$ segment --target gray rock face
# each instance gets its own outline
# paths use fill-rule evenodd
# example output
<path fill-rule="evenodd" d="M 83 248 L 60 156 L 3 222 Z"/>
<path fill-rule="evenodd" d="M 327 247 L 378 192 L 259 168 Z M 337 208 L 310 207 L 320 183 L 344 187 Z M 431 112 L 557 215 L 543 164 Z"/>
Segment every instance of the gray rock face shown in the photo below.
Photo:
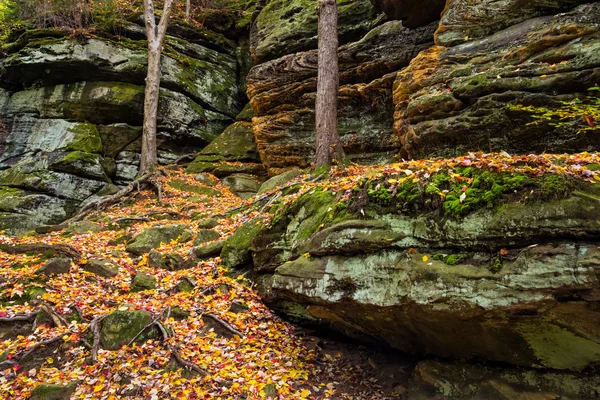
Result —
<path fill-rule="evenodd" d="M 53 258 L 49 260 L 41 267 L 36 271 L 36 274 L 49 276 L 53 275 L 64 274 L 69 273 L 71 265 L 71 260 L 66 258 L 62 258 Z"/>
<path fill-rule="evenodd" d="M 82 268 L 87 271 L 100 276 L 108 278 L 116 276 L 118 273 L 118 267 L 107 260 L 97 259 L 91 259 L 85 264 L 84 264 Z"/>
<path fill-rule="evenodd" d="M 124 47 L 117 42 L 93 38 L 85 39 L 84 43 L 65 38 L 46 44 L 40 44 L 33 47 L 25 47 L 3 60 L 3 87 L 12 90 L 30 87 L 34 83 L 41 80 L 48 86 L 63 83 L 82 81 L 116 81 L 140 84 L 145 79 L 147 64 L 146 50 L 141 43 L 139 48 Z M 222 63 L 216 63 L 190 57 L 186 57 L 191 66 L 186 66 L 165 54 L 162 58 L 162 78 L 164 85 L 187 95 L 219 112 L 235 117 L 241 109 L 238 99 L 235 64 L 235 60 L 222 55 L 217 58 Z M 185 41 L 178 38 L 178 45 L 185 47 Z M 191 50 L 188 54 L 197 56 L 201 52 Z M 68 75 L 63 72 L 69 71 Z"/>
<path fill-rule="evenodd" d="M 143 329 L 146 325 L 152 321 L 152 316 L 147 310 L 136 310 L 131 307 L 122 306 L 117 310 L 108 315 L 102 322 L 100 333 L 100 341 L 102 348 L 109 350 L 116 350 L 127 344 L 137 336 Z M 136 340 L 141 343 L 149 339 L 160 337 L 157 329 L 151 328 L 142 333 Z"/>
<path fill-rule="evenodd" d="M 554 398 L 588 400 L 596 398 L 600 384 L 600 378 L 594 374 L 586 374 L 552 371 L 537 371 L 522 369 L 510 369 L 487 365 L 462 363 L 452 363 L 436 361 L 425 361 L 418 363 L 410 380 L 408 390 L 408 400 L 419 400 L 433 397 L 440 400 L 464 400 L 487 399 L 512 400 L 516 398 L 527 399 L 550 399 Z"/>
<path fill-rule="evenodd" d="M 316 48 L 317 42 L 317 11 L 312 0 L 270 0 L 260 12 L 257 17 L 251 33 L 251 52 L 255 62 L 261 62 L 296 52 Z M 368 0 L 349 0 L 339 7 L 339 35 L 342 42 L 347 42 L 354 38 L 363 34 L 376 25 L 381 18 Z"/>
<path fill-rule="evenodd" d="M 143 28 L 131 24 L 124 32 L 130 39 L 119 41 L 97 38 L 46 37 L 44 31 L 28 31 L 15 43 L 6 45 L 7 53 L 0 61 L 0 188 L 12 188 L 0 191 L 0 228 L 15 233 L 26 231 L 40 224 L 53 224 L 68 218 L 81 206 L 113 190 L 114 184 L 123 185 L 135 178 L 138 173 L 144 89 L 147 60 Z M 218 34 L 174 24 L 170 29 L 167 41 L 171 47 L 162 58 L 162 84 L 158 115 L 158 158 L 161 163 L 171 163 L 180 155 L 198 152 L 220 134 L 243 108 L 237 59 L 235 42 Z M 209 36 L 220 43 L 209 44 L 205 39 Z"/>
<path fill-rule="evenodd" d="M 223 179 L 223 184 L 229 187 L 232 192 L 243 198 L 249 198 L 255 195 L 260 187 L 261 183 L 256 176 L 245 174 L 236 173 L 229 176 Z"/>

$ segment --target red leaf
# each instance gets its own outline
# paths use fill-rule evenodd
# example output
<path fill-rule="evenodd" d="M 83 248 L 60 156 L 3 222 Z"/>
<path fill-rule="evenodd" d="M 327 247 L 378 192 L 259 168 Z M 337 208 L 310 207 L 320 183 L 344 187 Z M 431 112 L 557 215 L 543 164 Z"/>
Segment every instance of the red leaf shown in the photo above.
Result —
<path fill-rule="evenodd" d="M 593 127 L 595 124 L 595 119 L 594 117 L 590 115 L 591 116 L 584 116 L 584 119 L 590 127 Z"/>

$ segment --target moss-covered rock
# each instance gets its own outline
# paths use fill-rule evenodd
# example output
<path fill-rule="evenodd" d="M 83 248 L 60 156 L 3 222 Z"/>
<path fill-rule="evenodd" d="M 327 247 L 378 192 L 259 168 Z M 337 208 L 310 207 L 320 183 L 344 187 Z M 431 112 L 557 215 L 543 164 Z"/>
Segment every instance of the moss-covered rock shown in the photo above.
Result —
<path fill-rule="evenodd" d="M 200 229 L 197 233 L 195 238 L 194 241 L 194 246 L 199 246 L 199 245 L 219 239 L 221 236 L 219 233 L 214 230 L 210 229 Z"/>
<path fill-rule="evenodd" d="M 252 258 L 250 249 L 252 240 L 263 228 L 262 219 L 253 219 L 239 227 L 236 231 L 230 238 L 226 240 L 221 253 L 221 257 L 223 261 L 223 265 L 228 268 L 234 268 L 243 266 L 251 262 Z"/>
<path fill-rule="evenodd" d="M 225 241 L 217 241 L 207 244 L 205 244 L 193 247 L 190 254 L 194 259 L 202 259 L 211 257 L 215 257 L 220 255 L 223 249 Z"/>
<path fill-rule="evenodd" d="M 510 400 L 520 397 L 529 400 L 557 398 L 591 400 L 600 389 L 600 380 L 596 374 L 582 374 L 545 370 L 519 369 L 483 364 L 472 364 L 461 362 L 445 362 L 429 360 L 419 362 L 415 368 L 408 386 L 408 398 L 415 399 L 435 398 L 442 400 L 464 400 L 478 398 Z"/>
<path fill-rule="evenodd" d="M 100 339 L 101 347 L 108 350 L 116 350 L 132 341 L 151 321 L 152 319 L 151 314 L 145 310 L 137 310 L 132 307 L 124 306 L 108 315 L 102 322 L 100 332 Z M 136 340 L 137 343 L 142 343 L 147 340 L 153 338 L 157 338 L 159 335 L 155 327 L 150 327 L 140 334 Z"/>
<path fill-rule="evenodd" d="M 467 3 L 456 1 L 449 3 L 442 17 L 442 23 L 436 35 L 439 45 L 418 54 L 408 67 L 399 72 L 394 83 L 395 131 L 404 144 L 405 155 L 413 158 L 446 157 L 473 151 L 506 151 L 510 153 L 541 153 L 550 149 L 554 152 L 579 152 L 599 148 L 599 136 L 594 134 L 578 135 L 578 130 L 589 127 L 578 114 L 573 118 L 540 118 L 528 111 L 527 107 L 542 108 L 551 113 L 570 103 L 587 97 L 586 92 L 597 83 L 597 79 L 581 79 L 582 75 L 593 76 L 598 62 L 593 60 L 600 45 L 599 39 L 589 37 L 587 32 L 596 31 L 600 9 L 597 3 L 580 5 L 569 12 L 559 13 L 559 9 L 574 7 L 579 1 L 547 2 L 543 8 L 535 1 L 524 3 L 509 0 L 500 2 L 483 1 L 476 6 L 469 3 L 469 12 L 462 13 Z M 547 49 L 555 59 L 569 60 L 568 64 L 547 64 L 543 55 Z M 530 19 L 519 24 L 512 24 L 525 18 L 547 13 L 551 16 Z M 567 26 L 574 27 L 567 39 L 562 35 Z M 549 39 L 563 37 L 550 47 L 545 46 Z M 554 28 L 552 36 L 546 36 L 548 27 Z M 587 42 L 585 46 L 575 45 L 581 41 Z M 598 130 L 596 126 L 592 126 L 592 132 Z"/>
<path fill-rule="evenodd" d="M 181 191 L 212 197 L 220 197 L 221 193 L 217 190 L 212 188 L 205 185 L 192 185 L 185 182 L 181 180 L 174 179 L 174 180 L 169 181 L 168 185 L 173 188 Z"/>
<path fill-rule="evenodd" d="M 71 264 L 71 260 L 67 258 L 57 257 L 58 258 L 53 258 L 49 260 L 41 267 L 36 271 L 36 274 L 49 276 L 61 274 L 66 274 L 70 272 Z"/>
<path fill-rule="evenodd" d="M 184 259 L 180 255 L 168 253 L 163 255 L 163 254 L 156 250 L 151 250 L 148 254 L 148 266 L 154 268 L 160 268 L 170 270 L 177 270 L 184 266 Z"/>
<path fill-rule="evenodd" d="M 86 271 L 103 277 L 109 278 L 113 277 L 117 275 L 119 271 L 118 266 L 114 264 L 108 260 L 101 259 L 97 259 L 93 258 L 88 260 L 81 268 Z"/>
<path fill-rule="evenodd" d="M 71 234 L 79 235 L 89 233 L 96 233 L 102 231 L 106 229 L 105 227 L 99 224 L 89 221 L 83 221 L 73 222 L 66 228 L 65 232 Z"/>
<path fill-rule="evenodd" d="M 313 2 L 309 0 L 275 0 L 267 3 L 258 15 L 255 22 L 256 26 L 252 33 L 251 44 L 253 57 L 255 62 L 261 62 L 279 57 L 288 54 L 316 47 L 317 19 L 317 11 Z M 378 22 L 378 14 L 370 1 L 356 0 L 339 1 L 339 32 L 340 40 L 344 42 L 365 33 Z"/>
<path fill-rule="evenodd" d="M 31 400 L 69 400 L 76 389 L 76 385 L 70 385 L 66 386 L 60 385 L 48 384 L 42 383 L 44 384 L 40 384 L 34 388 L 29 398 Z"/>
<path fill-rule="evenodd" d="M 157 226 L 146 229 L 134 237 L 127 245 L 126 250 L 137 255 L 141 255 L 147 253 L 151 250 L 159 247 L 163 243 L 167 243 L 178 238 L 186 229 L 187 225 L 165 225 L 161 226 Z"/>
<path fill-rule="evenodd" d="M 100 155 L 79 151 L 73 151 L 53 163 L 49 167 L 51 170 L 65 172 L 103 181 L 109 181 L 108 175 L 104 165 L 103 160 Z"/>
<path fill-rule="evenodd" d="M 294 168 L 281 174 L 275 176 L 269 179 L 262 184 L 258 190 L 258 194 L 262 194 L 284 185 L 293 180 L 301 174 L 301 170 Z"/>
<path fill-rule="evenodd" d="M 243 198 L 250 198 L 256 194 L 260 187 L 260 180 L 255 176 L 247 174 L 235 173 L 223 179 L 223 184 L 229 187 L 232 192 Z"/>
<path fill-rule="evenodd" d="M 251 123 L 245 122 L 236 122 L 228 127 L 225 131 L 206 147 L 199 154 L 195 161 L 199 162 L 222 161 L 245 161 L 260 162 L 255 142 Z"/>
<path fill-rule="evenodd" d="M 152 290 L 156 288 L 157 282 L 155 277 L 149 275 L 142 272 L 137 272 L 132 278 L 131 286 L 131 290 L 135 292 L 136 291 Z"/>
<path fill-rule="evenodd" d="M 199 220 L 197 223 L 197 227 L 201 229 L 212 229 L 218 226 L 219 225 L 219 221 L 215 218 L 206 218 Z"/>

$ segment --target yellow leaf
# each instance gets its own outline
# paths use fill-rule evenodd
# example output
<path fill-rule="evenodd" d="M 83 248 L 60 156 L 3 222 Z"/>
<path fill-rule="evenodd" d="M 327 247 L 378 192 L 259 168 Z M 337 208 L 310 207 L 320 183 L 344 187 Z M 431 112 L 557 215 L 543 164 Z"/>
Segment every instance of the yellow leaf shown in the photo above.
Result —
<path fill-rule="evenodd" d="M 427 257 L 429 256 L 423 256 L 422 259 L 423 262 L 427 262 L 429 258 Z"/>
<path fill-rule="evenodd" d="M 301 397 L 303 397 L 304 398 L 309 396 L 310 392 L 308 389 L 304 389 L 301 393 Z"/>
<path fill-rule="evenodd" d="M 95 385 L 93 389 L 94 393 L 100 392 L 104 387 L 104 385 L 102 384 L 97 384 L 99 385 Z"/>
<path fill-rule="evenodd" d="M 47 358 L 46 361 L 48 364 L 53 364 L 53 361 L 55 361 L 51 358 Z"/>

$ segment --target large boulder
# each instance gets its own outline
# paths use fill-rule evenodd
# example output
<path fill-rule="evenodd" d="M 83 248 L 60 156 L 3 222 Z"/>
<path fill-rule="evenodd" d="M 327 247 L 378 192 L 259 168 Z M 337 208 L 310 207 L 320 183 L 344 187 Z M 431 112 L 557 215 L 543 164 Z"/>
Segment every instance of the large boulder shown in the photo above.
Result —
<path fill-rule="evenodd" d="M 125 25 L 121 31 L 122 38 L 100 34 L 90 37 L 70 37 L 65 30 L 42 29 L 24 30 L 20 36 L 10 35 L 14 42 L 6 44 L 0 57 L 0 151 L 1 187 L 11 187 L 0 194 L 0 228 L 13 233 L 21 233 L 42 224 L 56 224 L 71 216 L 77 209 L 118 189 L 115 185 L 124 185 L 137 177 L 141 150 L 144 86 L 147 67 L 147 53 L 143 19 Z M 205 27 L 197 28 L 174 21 L 169 27 L 162 59 L 162 74 L 158 116 L 158 161 L 162 164 L 170 164 L 181 155 L 199 152 L 234 121 L 244 104 L 240 71 L 246 70 L 247 44 L 238 48 L 236 35 L 244 31 L 234 26 L 240 13 L 219 13 L 232 23 L 221 27 L 218 17 L 209 17 Z"/>
<path fill-rule="evenodd" d="M 50 384 L 43 383 L 36 386 L 31 393 L 29 399 L 32 400 L 69 400 L 76 389 L 76 385 L 67 385 L 69 386 Z"/>
<path fill-rule="evenodd" d="M 486 0 L 474 2 L 467 2 L 460 0 L 448 0 L 441 18 L 440 25 L 436 33 L 436 44 L 444 46 L 452 46 L 476 39 L 485 37 L 508 27 L 538 16 L 552 15 L 569 10 L 578 5 L 590 2 L 586 0 L 530 0 L 525 2 L 518 0 Z M 393 0 L 388 2 L 392 4 Z"/>
<path fill-rule="evenodd" d="M 362 186 L 349 201 L 340 201 L 337 194 L 325 191 L 305 194 L 279 214 L 270 225 L 255 235 L 251 247 L 261 295 L 272 306 L 293 317 L 311 323 L 320 321 L 351 336 L 370 342 L 382 342 L 405 352 L 468 359 L 486 359 L 521 366 L 562 370 L 582 370 L 600 361 L 600 315 L 594 305 L 597 300 L 600 253 L 594 241 L 600 237 L 598 190 L 588 183 L 575 190 L 557 183 L 561 180 L 551 175 L 536 179 L 504 175 L 482 175 L 474 176 L 475 187 L 481 179 L 490 179 L 490 188 L 467 188 L 465 199 L 454 201 L 452 188 L 440 204 L 427 194 L 440 191 L 442 174 L 420 189 L 409 181 L 396 189 L 398 204 L 387 195 L 386 178 Z M 539 198 L 531 201 L 516 200 L 528 196 Z"/>
<path fill-rule="evenodd" d="M 192 173 L 203 172 L 210 172 L 220 177 L 224 177 L 236 173 L 251 173 L 263 176 L 267 174 L 262 164 L 256 146 L 251 122 L 238 121 L 225 129 L 222 134 L 202 150 L 192 163 L 188 166 L 187 171 Z"/>
<path fill-rule="evenodd" d="M 104 81 L 82 81 L 76 83 L 56 85 L 16 92 L 11 97 L 5 110 L 10 115 L 18 115 L 29 114 L 25 118 L 63 119 L 86 121 L 96 124 L 107 125 L 117 123 L 124 123 L 134 126 L 141 126 L 143 119 L 143 105 L 144 87 L 127 83 Z M 205 109 L 185 95 L 166 89 L 161 89 L 161 96 L 159 101 L 158 126 L 160 130 L 173 136 L 172 140 L 186 140 L 197 146 L 209 143 L 220 133 L 230 119 L 225 115 Z M 22 124 L 13 126 L 12 131 L 28 133 L 27 129 L 17 129 L 24 124 L 18 116 L 13 124 Z M 58 133 L 44 141 L 62 139 Z M 53 123 L 43 120 L 42 124 Z"/>
<path fill-rule="evenodd" d="M 570 12 L 530 19 L 480 39 L 471 40 L 468 30 L 462 38 L 468 42 L 451 47 L 436 46 L 419 54 L 408 67 L 398 73 L 394 84 L 395 130 L 404 147 L 404 154 L 410 157 L 449 156 L 475 150 L 522 153 L 551 151 L 558 152 L 592 151 L 600 145 L 597 124 L 585 122 L 585 106 L 571 118 L 551 117 L 552 112 L 581 101 L 593 107 L 593 99 L 588 101 L 588 89 L 600 82 L 600 21 L 600 3 L 596 2 L 578 7 Z M 488 13 L 482 11 L 481 17 L 482 35 L 497 26 L 489 23 Z M 449 8 L 445 18 L 467 18 L 465 13 Z M 519 7 L 529 8 L 518 1 Z M 548 2 L 565 4 L 574 2 Z M 579 135 L 582 129 L 589 130 Z M 438 42 L 441 34 L 438 30 Z"/>

